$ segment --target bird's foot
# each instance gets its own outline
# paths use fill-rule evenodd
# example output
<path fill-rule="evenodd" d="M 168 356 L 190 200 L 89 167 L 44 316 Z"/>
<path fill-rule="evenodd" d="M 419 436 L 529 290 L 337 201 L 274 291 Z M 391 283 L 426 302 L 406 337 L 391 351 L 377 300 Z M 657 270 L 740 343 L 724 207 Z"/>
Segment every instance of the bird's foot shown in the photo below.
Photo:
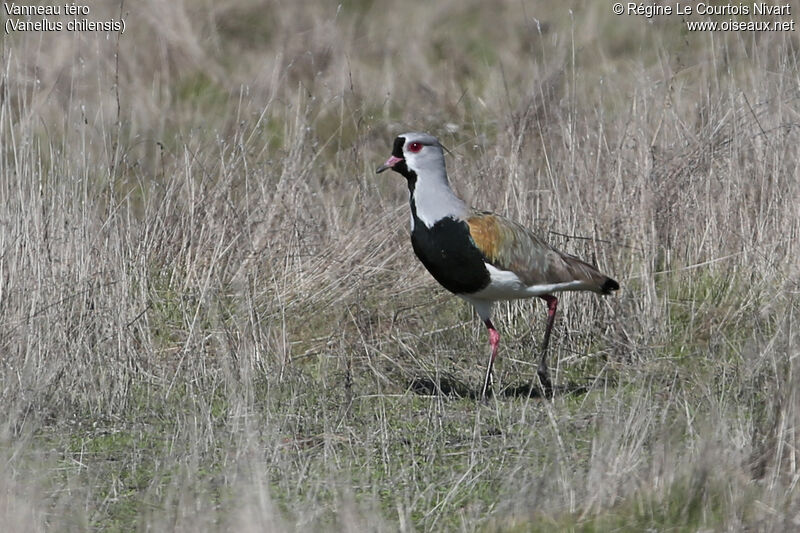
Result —
<path fill-rule="evenodd" d="M 487 383 L 482 389 L 479 396 L 480 400 L 485 404 L 488 404 L 493 395 L 493 392 L 491 383 Z"/>
<path fill-rule="evenodd" d="M 537 374 L 539 379 L 541 392 L 543 398 L 553 399 L 554 395 L 554 390 L 547 369 L 538 369 Z"/>

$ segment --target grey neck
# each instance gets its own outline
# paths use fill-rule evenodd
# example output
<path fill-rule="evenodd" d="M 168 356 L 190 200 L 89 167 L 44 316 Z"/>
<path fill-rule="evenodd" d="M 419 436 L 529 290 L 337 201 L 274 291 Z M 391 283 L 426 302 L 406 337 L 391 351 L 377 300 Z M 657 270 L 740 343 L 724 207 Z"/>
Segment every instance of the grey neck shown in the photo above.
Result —
<path fill-rule="evenodd" d="M 429 170 L 418 175 L 412 191 L 410 199 L 415 209 L 417 218 L 430 228 L 438 221 L 444 218 L 449 217 L 460 219 L 466 218 L 469 211 L 467 206 L 450 188 L 445 170 L 442 167 L 441 172 Z"/>

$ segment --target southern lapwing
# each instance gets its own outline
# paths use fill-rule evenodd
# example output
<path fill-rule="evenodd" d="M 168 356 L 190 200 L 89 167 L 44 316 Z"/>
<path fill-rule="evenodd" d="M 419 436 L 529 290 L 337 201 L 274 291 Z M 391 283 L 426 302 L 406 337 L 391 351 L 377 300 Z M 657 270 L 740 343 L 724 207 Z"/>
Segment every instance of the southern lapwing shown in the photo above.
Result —
<path fill-rule="evenodd" d="M 468 207 L 450 188 L 446 171 L 443 149 L 437 138 L 425 133 L 411 132 L 395 138 L 391 157 L 375 171 L 379 173 L 391 169 L 406 178 L 410 194 L 411 222 L 411 240 L 414 252 L 431 275 L 445 288 L 471 304 L 488 329 L 491 350 L 481 395 L 486 400 L 492 377 L 493 364 L 497 356 L 500 336 L 489 318 L 495 301 L 535 297 L 542 298 L 547 304 L 548 318 L 537 371 L 545 396 L 551 397 L 553 391 L 546 358 L 547 350 L 558 302 L 553 293 L 564 291 L 591 291 L 604 295 L 620 288 L 617 281 L 601 273 L 593 266 L 573 256 L 558 251 L 525 227 L 504 217 Z"/>

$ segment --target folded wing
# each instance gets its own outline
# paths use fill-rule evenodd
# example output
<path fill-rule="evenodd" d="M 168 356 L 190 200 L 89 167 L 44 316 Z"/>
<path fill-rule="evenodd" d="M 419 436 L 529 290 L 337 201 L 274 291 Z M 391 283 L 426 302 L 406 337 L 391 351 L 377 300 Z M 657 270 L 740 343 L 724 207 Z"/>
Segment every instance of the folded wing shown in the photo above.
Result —
<path fill-rule="evenodd" d="M 477 247 L 484 255 L 486 262 L 499 269 L 514 272 L 527 286 L 576 282 L 582 282 L 581 289 L 606 294 L 619 288 L 618 283 L 600 272 L 593 266 L 571 255 L 558 251 L 530 230 L 523 226 L 504 217 L 487 212 L 475 212 L 466 219 L 472 239 Z"/>

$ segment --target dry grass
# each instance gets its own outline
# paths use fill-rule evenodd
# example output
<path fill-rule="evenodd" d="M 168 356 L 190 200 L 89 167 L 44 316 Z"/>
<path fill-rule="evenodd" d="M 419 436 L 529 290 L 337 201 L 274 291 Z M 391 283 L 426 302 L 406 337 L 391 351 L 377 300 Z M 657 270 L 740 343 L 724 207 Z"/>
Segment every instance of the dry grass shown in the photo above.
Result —
<path fill-rule="evenodd" d="M 125 35 L 19 34 L 3 37 L 0 82 L 0 399 L 0 529 L 7 530 L 465 530 L 791 530 L 800 522 L 798 315 L 800 216 L 800 96 L 797 33 L 686 33 L 677 17 L 648 20 L 612 16 L 609 4 L 576 2 L 558 9 L 526 2 L 350 2 L 154 1 L 143 3 L 96 2 L 91 11 L 95 20 L 126 16 Z M 504 393 L 486 406 L 456 395 L 415 393 L 421 383 L 442 383 L 464 393 L 478 388 L 486 347 L 485 331 L 466 304 L 443 292 L 416 262 L 408 242 L 405 183 L 396 176 L 373 176 L 394 135 L 411 129 L 432 131 L 453 151 L 448 163 L 452 181 L 463 197 L 549 233 L 553 243 L 596 262 L 623 284 L 616 298 L 566 294 L 553 340 L 555 380 L 569 389 L 551 403 L 512 394 L 530 382 L 545 311 L 537 302 L 512 303 L 497 310 L 504 343 L 496 374 Z"/>

